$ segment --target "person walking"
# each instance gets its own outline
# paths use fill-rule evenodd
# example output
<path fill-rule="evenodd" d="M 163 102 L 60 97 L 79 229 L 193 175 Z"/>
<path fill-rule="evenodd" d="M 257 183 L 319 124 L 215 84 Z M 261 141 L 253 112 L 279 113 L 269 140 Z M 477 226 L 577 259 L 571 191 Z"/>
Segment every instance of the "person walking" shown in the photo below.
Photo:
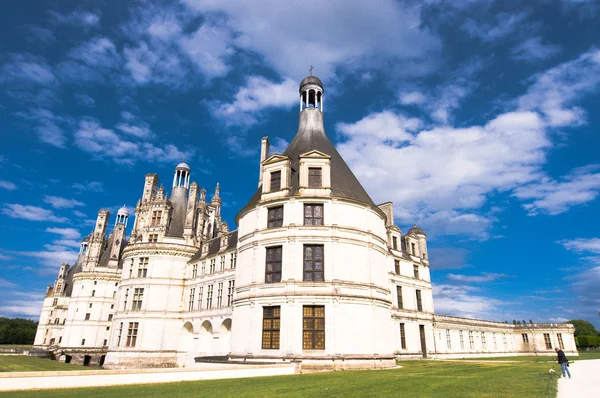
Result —
<path fill-rule="evenodd" d="M 568 374 L 568 376 L 570 380 L 571 376 L 568 366 L 568 360 L 566 356 L 562 350 L 558 348 L 554 348 L 557 353 L 557 360 L 561 367 L 562 373 L 562 377 L 566 377 Z"/>

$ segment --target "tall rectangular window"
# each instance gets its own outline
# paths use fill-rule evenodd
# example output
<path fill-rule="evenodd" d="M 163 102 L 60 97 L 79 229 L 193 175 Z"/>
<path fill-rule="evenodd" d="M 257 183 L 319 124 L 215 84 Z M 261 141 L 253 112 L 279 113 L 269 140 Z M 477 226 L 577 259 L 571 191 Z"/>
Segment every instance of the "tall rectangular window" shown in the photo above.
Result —
<path fill-rule="evenodd" d="M 464 350 L 465 346 L 464 348 L 464 337 L 463 332 L 461 329 L 459 332 L 459 340 L 461 349 Z"/>
<path fill-rule="evenodd" d="M 147 271 L 149 259 L 148 257 L 142 257 L 140 258 L 139 259 L 138 268 L 138 272 L 137 277 L 140 278 L 145 278 L 147 275 Z"/>
<path fill-rule="evenodd" d="M 120 346 L 121 342 L 122 333 L 123 327 L 123 322 L 120 322 L 119 327 L 117 331 L 117 346 Z"/>
<path fill-rule="evenodd" d="M 54 298 L 53 300 L 53 304 L 51 305 L 56 306 L 58 302 L 58 298 Z"/>
<path fill-rule="evenodd" d="M 275 192 L 280 190 L 281 188 L 281 171 L 275 171 L 270 173 L 270 192 Z"/>
<path fill-rule="evenodd" d="M 235 288 L 235 280 L 231 280 L 228 282 L 228 286 L 227 305 L 228 307 L 232 306 L 233 301 L 233 297 Z"/>
<path fill-rule="evenodd" d="M 323 226 L 323 204 L 304 204 L 304 226 Z"/>
<path fill-rule="evenodd" d="M 161 219 L 162 215 L 162 211 L 153 211 L 152 213 L 151 222 L 150 226 L 153 227 L 159 226 L 160 224 Z"/>
<path fill-rule="evenodd" d="M 230 263 L 231 261 L 230 268 L 235 270 L 236 266 L 237 255 L 234 251 L 232 254 L 231 252 Z"/>
<path fill-rule="evenodd" d="M 283 206 L 276 206 L 278 207 L 273 207 L 268 209 L 268 223 L 267 227 L 270 228 L 275 228 L 282 227 L 283 223 Z"/>
<path fill-rule="evenodd" d="M 405 325 L 404 323 L 400 323 L 400 329 L 401 347 L 402 349 L 406 349 L 406 340 L 405 329 Z"/>
<path fill-rule="evenodd" d="M 468 333 L 470 349 L 473 350 L 475 349 L 474 340 L 474 338 L 473 331 L 469 331 Z"/>
<path fill-rule="evenodd" d="M 194 264 L 192 268 L 192 278 L 196 278 L 197 276 L 198 268 L 198 264 Z"/>
<path fill-rule="evenodd" d="M 303 306 L 303 349 L 308 350 L 325 350 L 325 306 Z"/>
<path fill-rule="evenodd" d="M 130 262 L 129 272 L 129 276 L 130 280 L 132 278 L 132 274 L 134 265 L 134 259 L 132 258 Z"/>
<path fill-rule="evenodd" d="M 142 307 L 142 303 L 144 291 L 144 288 L 135 288 L 132 303 L 132 311 L 140 311 Z"/>
<path fill-rule="evenodd" d="M 210 284 L 212 285 L 208 285 L 207 296 L 207 309 L 211 309 L 212 307 L 213 288 L 214 285 Z"/>
<path fill-rule="evenodd" d="M 411 243 L 412 254 L 415 255 L 416 255 L 416 248 L 415 243 Z"/>
<path fill-rule="evenodd" d="M 561 350 L 564 349 L 564 344 L 563 342 L 562 335 L 563 334 L 559 333 L 558 332 L 557 337 L 559 345 L 559 347 Z"/>
<path fill-rule="evenodd" d="M 282 246 L 278 246 L 274 247 L 270 247 L 266 248 L 266 256 L 265 279 L 265 283 L 276 283 L 281 281 L 282 257 Z"/>
<path fill-rule="evenodd" d="M 497 346 L 496 333 L 493 333 L 493 338 L 494 350 L 497 350 Z"/>
<path fill-rule="evenodd" d="M 202 309 L 203 293 L 203 286 L 201 286 L 199 287 L 198 296 L 198 303 L 197 307 L 199 311 L 200 310 Z"/>
<path fill-rule="evenodd" d="M 269 307 L 263 307 L 263 321 L 262 344 L 262 349 L 279 349 L 280 345 L 280 306 L 271 306 Z"/>
<path fill-rule="evenodd" d="M 400 286 L 396 286 L 397 299 L 398 307 L 399 309 L 403 309 L 403 300 L 402 287 Z"/>
<path fill-rule="evenodd" d="M 543 334 L 545 343 L 546 349 L 552 349 L 552 345 L 549 333 L 545 333 Z"/>
<path fill-rule="evenodd" d="M 193 311 L 194 306 L 195 294 L 195 288 L 191 288 L 188 302 L 188 311 Z"/>
<path fill-rule="evenodd" d="M 419 279 L 419 266 L 415 264 L 413 266 L 413 271 L 414 277 L 415 279 Z"/>
<path fill-rule="evenodd" d="M 446 331 L 446 335 L 447 349 L 450 350 L 451 350 L 451 339 L 450 330 L 447 329 Z"/>
<path fill-rule="evenodd" d="M 394 260 L 394 270 L 397 275 L 400 275 L 400 261 L 398 260 Z"/>
<path fill-rule="evenodd" d="M 85 316 L 85 320 L 90 320 L 90 313 L 86 313 Z"/>
<path fill-rule="evenodd" d="M 126 347 L 135 347 L 137 338 L 139 322 L 129 322 L 129 324 L 127 332 Z"/>
<path fill-rule="evenodd" d="M 529 343 L 528 334 L 526 333 L 522 333 L 522 337 L 523 343 Z"/>
<path fill-rule="evenodd" d="M 484 350 L 488 350 L 487 349 L 486 337 L 485 332 L 481 332 L 481 338 L 482 346 Z"/>
<path fill-rule="evenodd" d="M 205 275 L 206 271 L 206 261 L 204 261 L 202 262 L 201 271 L 201 275 Z"/>
<path fill-rule="evenodd" d="M 392 248 L 395 250 L 397 250 L 398 247 L 397 242 L 397 237 L 393 236 L 395 237 L 392 237 Z"/>
<path fill-rule="evenodd" d="M 127 289 L 125 290 L 123 306 L 123 311 L 126 311 L 128 299 L 129 291 L 129 289 Z"/>
<path fill-rule="evenodd" d="M 210 262 L 210 268 L 209 273 L 211 274 L 215 272 L 215 269 L 216 259 L 211 259 Z"/>
<path fill-rule="evenodd" d="M 416 298 L 417 310 L 419 311 L 423 311 L 422 303 L 421 290 L 416 290 Z"/>
<path fill-rule="evenodd" d="M 303 281 L 324 281 L 324 249 L 323 245 L 304 245 L 303 252 L 304 250 L 303 259 Z"/>
<path fill-rule="evenodd" d="M 223 284 L 223 282 L 219 282 L 218 285 L 217 305 L 217 308 L 220 308 L 222 305 Z"/>
<path fill-rule="evenodd" d="M 225 268 L 225 256 L 220 256 L 220 271 L 223 271 Z"/>
<path fill-rule="evenodd" d="M 321 188 L 322 186 L 322 169 L 320 168 L 308 168 L 308 187 L 311 188 Z"/>
<path fill-rule="evenodd" d="M 507 341 L 506 336 L 506 334 L 503 334 L 503 342 L 504 350 L 507 351 L 508 349 Z M 550 348 L 552 348 L 551 346 Z"/>

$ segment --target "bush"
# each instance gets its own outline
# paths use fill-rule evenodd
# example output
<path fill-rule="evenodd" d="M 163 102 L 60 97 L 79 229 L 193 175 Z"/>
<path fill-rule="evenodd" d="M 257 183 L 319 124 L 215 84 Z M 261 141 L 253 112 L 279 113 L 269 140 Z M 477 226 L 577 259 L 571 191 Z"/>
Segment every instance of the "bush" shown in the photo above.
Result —
<path fill-rule="evenodd" d="M 599 347 L 600 345 L 600 338 L 599 336 L 589 335 L 581 335 L 575 338 L 577 347 L 585 348 L 592 347 Z"/>

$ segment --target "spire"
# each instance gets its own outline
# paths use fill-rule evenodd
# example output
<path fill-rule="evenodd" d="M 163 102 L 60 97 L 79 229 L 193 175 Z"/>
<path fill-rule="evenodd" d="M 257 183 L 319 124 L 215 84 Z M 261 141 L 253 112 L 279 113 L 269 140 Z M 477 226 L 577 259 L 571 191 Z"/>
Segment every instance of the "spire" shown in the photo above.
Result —
<path fill-rule="evenodd" d="M 202 203 L 202 204 L 206 203 L 206 189 L 202 188 L 200 191 L 200 203 Z"/>
<path fill-rule="evenodd" d="M 221 203 L 222 201 L 219 195 L 220 191 L 220 186 L 217 182 L 214 195 L 212 199 L 211 198 L 211 203 L 217 203 L 215 202 Z"/>

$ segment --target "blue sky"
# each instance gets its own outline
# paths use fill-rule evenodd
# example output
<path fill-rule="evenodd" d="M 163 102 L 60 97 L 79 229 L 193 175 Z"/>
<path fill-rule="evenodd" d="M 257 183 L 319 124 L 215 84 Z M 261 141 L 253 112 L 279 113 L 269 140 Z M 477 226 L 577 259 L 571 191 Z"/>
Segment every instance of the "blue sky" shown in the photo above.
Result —
<path fill-rule="evenodd" d="M 397 224 L 405 231 L 416 221 L 428 233 L 436 309 L 439 313 L 496 320 L 558 321 L 582 317 L 600 325 L 600 235 L 598 231 L 600 179 L 600 4 L 596 1 L 534 1 L 454 0 L 351 2 L 346 1 L 240 2 L 185 0 L 180 2 L 50 1 L 25 0 L 4 8 L 0 16 L 0 180 L 0 315 L 37 318 L 45 287 L 55 279 L 61 261 L 74 262 L 79 240 L 90 232 L 98 209 L 111 208 L 113 224 L 116 211 L 123 203 L 133 208 L 141 193 L 145 173 L 157 173 L 169 192 L 174 166 L 185 158 L 192 168 L 192 178 L 212 195 L 216 182 L 221 183 L 224 216 L 233 228 L 235 214 L 254 192 L 258 180 L 260 137 L 269 136 L 275 149 L 283 150 L 297 130 L 298 84 L 312 64 L 325 86 L 325 129 L 376 203 L 393 200 Z"/>

